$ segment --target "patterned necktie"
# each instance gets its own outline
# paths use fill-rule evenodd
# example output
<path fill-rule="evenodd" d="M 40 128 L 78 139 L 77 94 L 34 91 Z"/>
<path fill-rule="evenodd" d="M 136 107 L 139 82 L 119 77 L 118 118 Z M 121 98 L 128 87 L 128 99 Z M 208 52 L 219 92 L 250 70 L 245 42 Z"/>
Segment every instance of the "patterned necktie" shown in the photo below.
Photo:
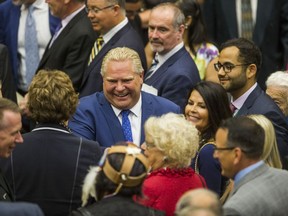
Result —
<path fill-rule="evenodd" d="M 124 134 L 125 140 L 126 141 L 133 142 L 131 126 L 130 121 L 128 117 L 130 112 L 130 110 L 123 110 L 121 111 L 122 119 L 122 129 Z"/>
<path fill-rule="evenodd" d="M 98 54 L 101 49 L 104 42 L 103 37 L 101 36 L 99 36 L 95 42 L 93 47 L 92 48 L 91 53 L 89 59 L 88 65 L 90 65 L 93 60 L 97 54 Z"/>
<path fill-rule="evenodd" d="M 231 102 L 230 104 L 230 108 L 232 112 L 233 115 L 237 109 Z"/>
<path fill-rule="evenodd" d="M 158 57 L 158 55 L 156 54 L 153 60 L 150 68 L 146 74 L 145 76 L 145 80 L 149 79 L 152 75 L 156 68 L 159 62 Z"/>
<path fill-rule="evenodd" d="M 28 9 L 28 11 L 25 28 L 25 53 L 26 73 L 26 83 L 25 90 L 28 90 L 28 88 L 30 84 L 38 66 L 40 60 L 39 56 L 39 52 L 37 36 L 35 21 L 32 14 L 34 8 L 31 4 Z"/>
<path fill-rule="evenodd" d="M 252 40 L 253 28 L 253 22 L 252 15 L 251 4 L 250 0 L 242 0 L 241 4 L 242 24 L 241 22 L 242 37 L 247 39 Z"/>

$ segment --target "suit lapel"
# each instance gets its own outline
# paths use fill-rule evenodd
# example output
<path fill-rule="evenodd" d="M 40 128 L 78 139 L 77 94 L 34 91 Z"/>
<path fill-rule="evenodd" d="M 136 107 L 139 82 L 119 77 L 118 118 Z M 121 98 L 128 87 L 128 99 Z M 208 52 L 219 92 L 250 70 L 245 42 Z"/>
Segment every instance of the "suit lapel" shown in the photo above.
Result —
<path fill-rule="evenodd" d="M 144 125 L 145 121 L 151 116 L 153 116 L 152 102 L 151 99 L 147 93 L 143 92 L 141 92 L 142 98 L 142 112 L 141 125 Z M 144 139 L 145 135 L 144 132 L 144 128 L 145 127 L 141 126 L 141 132 L 140 145 L 145 141 Z"/>
<path fill-rule="evenodd" d="M 107 133 L 107 136 L 111 136 L 113 139 L 113 144 L 116 143 L 117 140 L 125 140 L 124 136 L 122 132 L 122 128 L 118 118 L 115 114 L 111 106 L 107 100 L 106 99 L 103 93 L 102 93 L 100 94 L 99 95 L 99 100 L 101 112 L 105 117 L 108 127 L 111 129 L 107 130 L 107 132 L 109 131 L 113 132 L 108 135 Z M 101 125 L 100 126 L 101 128 Z"/>
<path fill-rule="evenodd" d="M 85 72 L 83 76 L 82 85 L 86 82 L 86 80 L 91 72 L 91 71 L 95 70 L 96 65 L 102 63 L 102 60 L 100 63 L 100 60 L 104 58 L 108 51 L 112 49 L 114 45 L 129 29 L 129 27 L 131 27 L 129 23 L 127 23 L 124 27 L 117 32 L 102 48 L 90 65 L 88 67 Z M 87 63 L 88 65 L 88 62 Z"/>
<path fill-rule="evenodd" d="M 180 58 L 185 54 L 185 47 L 183 47 L 173 55 L 157 69 L 153 75 L 148 79 L 147 78 L 147 83 L 145 80 L 145 84 L 146 83 L 149 85 L 153 84 L 163 77 L 168 68 L 172 65 Z"/>
<path fill-rule="evenodd" d="M 253 106 L 255 99 L 262 93 L 262 89 L 258 86 L 258 83 L 256 87 L 254 90 L 253 90 L 246 100 L 243 105 L 240 109 L 236 114 L 236 116 L 248 115 L 247 114 L 249 113 L 249 109 Z"/>

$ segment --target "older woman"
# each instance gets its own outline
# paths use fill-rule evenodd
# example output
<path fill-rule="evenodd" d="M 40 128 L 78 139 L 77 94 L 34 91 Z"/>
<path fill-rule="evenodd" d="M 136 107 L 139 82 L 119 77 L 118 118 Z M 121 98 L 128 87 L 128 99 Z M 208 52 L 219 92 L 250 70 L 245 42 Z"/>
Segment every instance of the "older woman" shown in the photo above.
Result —
<path fill-rule="evenodd" d="M 99 166 L 91 168 L 89 174 L 86 176 L 83 188 L 82 202 L 83 207 L 72 213 L 73 216 L 98 215 L 104 216 L 123 215 L 151 216 L 164 215 L 163 213 L 141 205 L 133 201 L 132 197 L 135 195 L 140 195 L 142 184 L 147 174 L 149 165 L 147 160 L 141 152 L 141 149 L 131 143 L 127 144 L 123 142 L 117 144 L 106 150 L 106 152 L 101 160 Z M 86 205 L 90 196 L 94 198 L 97 202 L 90 205 Z"/>
<path fill-rule="evenodd" d="M 37 73 L 32 81 L 28 91 L 28 107 L 32 117 L 37 123 L 36 128 L 29 133 L 23 135 L 24 143 L 16 148 L 11 157 L 8 166 L 9 179 L 14 188 L 17 201 L 26 201 L 38 204 L 46 215 L 69 215 L 70 212 L 81 205 L 81 186 L 88 169 L 90 165 L 96 165 L 101 156 L 100 148 L 97 142 L 85 140 L 72 134 L 67 126 L 67 121 L 74 112 L 78 103 L 78 96 L 74 89 L 70 78 L 63 72 L 55 70 L 53 71 L 46 71 L 42 70 Z"/>
<path fill-rule="evenodd" d="M 143 193 L 146 198 L 139 201 L 143 204 L 160 210 L 164 210 L 167 216 L 172 216 L 177 202 L 183 193 L 191 189 L 206 187 L 205 180 L 200 175 L 196 174 L 190 166 L 191 160 L 194 157 L 198 147 L 198 133 L 196 128 L 187 121 L 185 119 L 183 115 L 169 113 L 159 117 L 151 117 L 146 121 L 144 126 L 145 134 L 145 141 L 141 146 L 148 159 L 152 171 L 147 177 L 143 185 Z"/>
<path fill-rule="evenodd" d="M 231 117 L 232 113 L 229 106 L 228 97 L 223 87 L 219 84 L 207 81 L 202 81 L 196 85 L 192 91 L 185 109 L 186 119 L 196 126 L 199 132 L 200 136 L 199 146 L 198 151 L 194 159 L 192 164 L 196 171 L 205 178 L 208 188 L 212 190 L 221 196 L 225 189 L 227 179 L 221 175 L 221 167 L 219 161 L 213 157 L 215 136 L 216 131 L 222 120 Z"/>

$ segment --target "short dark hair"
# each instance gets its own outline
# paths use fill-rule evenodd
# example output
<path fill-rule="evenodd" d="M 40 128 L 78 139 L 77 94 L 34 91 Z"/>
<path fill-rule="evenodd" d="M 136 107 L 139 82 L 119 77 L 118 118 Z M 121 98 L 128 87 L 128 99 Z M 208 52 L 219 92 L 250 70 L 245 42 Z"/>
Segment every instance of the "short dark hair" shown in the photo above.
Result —
<path fill-rule="evenodd" d="M 245 116 L 239 116 L 241 117 L 236 117 L 225 120 L 221 123 L 220 128 L 228 130 L 227 147 L 239 147 L 245 153 L 247 157 L 253 159 L 257 159 L 261 158 L 264 146 L 265 133 L 263 128 L 257 123 L 253 120 Z"/>
<path fill-rule="evenodd" d="M 261 68 L 262 62 L 262 57 L 260 49 L 257 47 L 253 41 L 243 38 L 237 38 L 226 41 L 222 44 L 221 45 L 219 51 L 220 52 L 225 48 L 234 46 L 238 48 L 239 50 L 239 55 L 238 59 L 241 63 L 246 64 L 255 64 L 257 67 L 256 77 L 260 76 L 259 75 L 259 72 Z"/>
<path fill-rule="evenodd" d="M 217 130 L 222 120 L 225 119 L 232 117 L 232 112 L 229 105 L 229 99 L 227 94 L 225 90 L 220 84 L 209 81 L 202 81 L 198 83 L 197 83 L 193 89 L 192 91 L 195 90 L 200 94 L 204 101 L 209 114 L 209 126 L 201 135 L 201 139 L 202 141 L 202 138 L 204 143 L 208 142 L 209 139 L 214 138 Z"/>
<path fill-rule="evenodd" d="M 21 113 L 20 109 L 16 103 L 8 99 L 4 98 L 0 98 L 0 130 L 3 130 L 5 127 L 6 126 L 3 121 L 4 113 L 4 111 L 10 111 L 16 113 Z"/>

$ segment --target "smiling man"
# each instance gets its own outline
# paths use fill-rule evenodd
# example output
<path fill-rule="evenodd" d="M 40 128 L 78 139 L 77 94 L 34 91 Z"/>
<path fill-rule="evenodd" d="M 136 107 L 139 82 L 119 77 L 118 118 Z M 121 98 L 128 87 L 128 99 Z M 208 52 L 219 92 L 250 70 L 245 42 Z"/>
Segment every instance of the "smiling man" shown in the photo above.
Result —
<path fill-rule="evenodd" d="M 8 158 L 11 154 L 17 143 L 22 143 L 23 139 L 20 131 L 22 127 L 20 110 L 18 106 L 13 102 L 7 99 L 0 98 L 0 157 L 4 158 Z M 0 169 L 0 201 L 13 201 L 14 199 L 12 191 L 10 187 L 7 183 L 6 179 L 3 175 Z"/>
<path fill-rule="evenodd" d="M 122 129 L 123 123 L 123 118 L 122 111 L 129 111 L 128 117 L 132 133 L 132 141 L 139 146 L 145 141 L 143 126 L 146 120 L 151 116 L 159 116 L 169 112 L 180 113 L 180 107 L 166 99 L 149 94 L 141 91 L 141 87 L 143 83 L 143 69 L 139 55 L 134 50 L 124 47 L 113 49 L 107 53 L 103 61 L 101 69 L 101 74 L 103 78 L 103 92 L 98 92 L 86 97 L 81 98 L 75 114 L 69 122 L 69 126 L 74 134 L 81 136 L 88 139 L 98 141 L 102 147 L 108 147 L 119 141 L 127 141 L 125 137 L 125 133 Z"/>
<path fill-rule="evenodd" d="M 287 160 L 288 154 L 288 127 L 283 114 L 279 108 L 274 102 L 260 87 L 257 83 L 257 77 L 261 76 L 259 72 L 261 64 L 261 53 L 259 49 L 252 41 L 242 38 L 238 38 L 227 41 L 220 46 L 220 52 L 218 62 L 214 64 L 215 69 L 218 73 L 218 77 L 221 84 L 231 95 L 231 103 L 236 109 L 233 116 L 237 116 L 253 114 L 261 114 L 267 117 L 273 124 L 275 129 L 278 147 L 284 169 L 288 169 L 288 164 Z"/>

